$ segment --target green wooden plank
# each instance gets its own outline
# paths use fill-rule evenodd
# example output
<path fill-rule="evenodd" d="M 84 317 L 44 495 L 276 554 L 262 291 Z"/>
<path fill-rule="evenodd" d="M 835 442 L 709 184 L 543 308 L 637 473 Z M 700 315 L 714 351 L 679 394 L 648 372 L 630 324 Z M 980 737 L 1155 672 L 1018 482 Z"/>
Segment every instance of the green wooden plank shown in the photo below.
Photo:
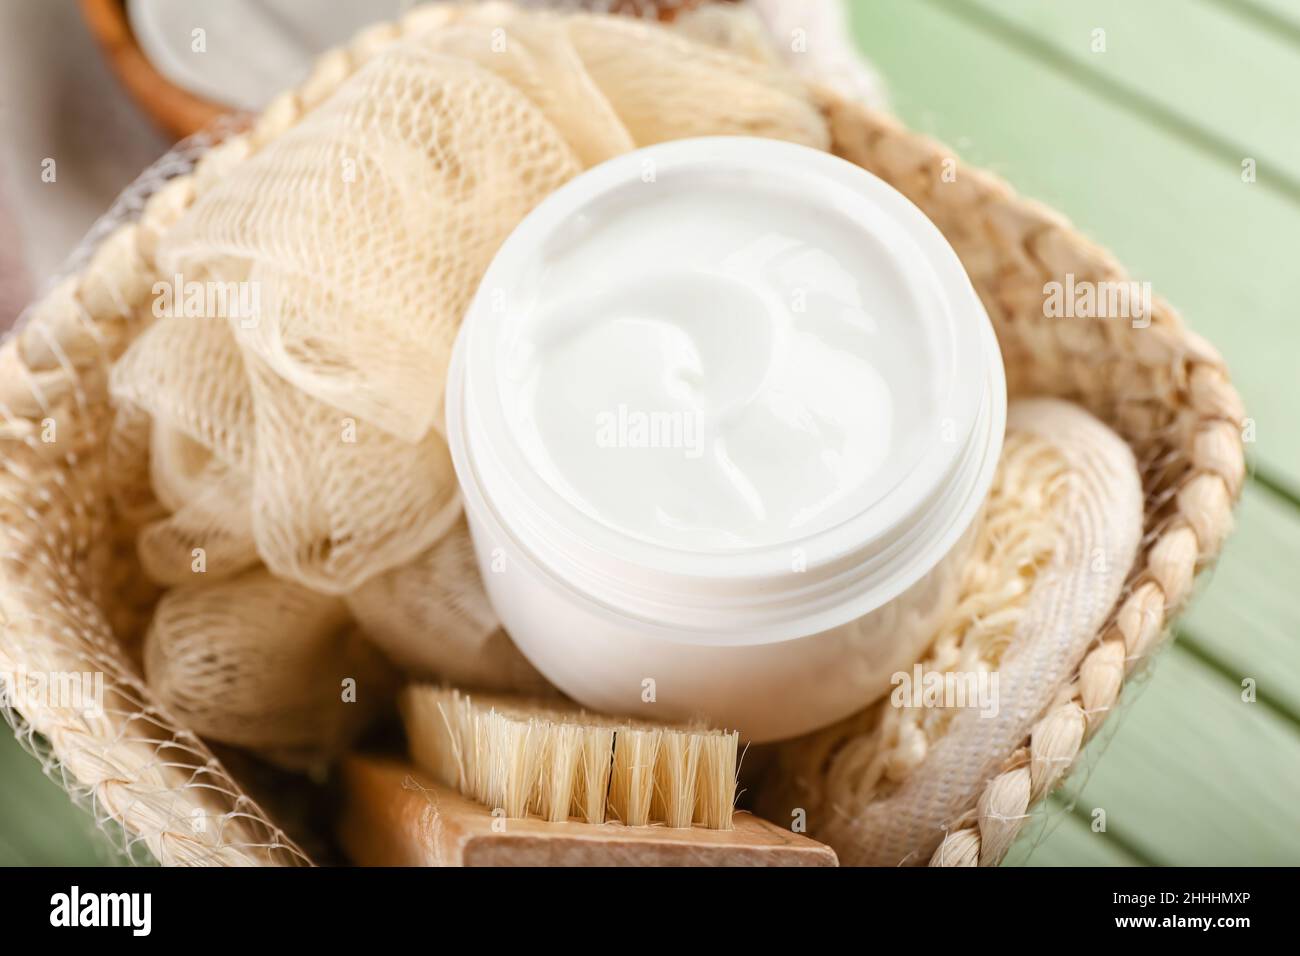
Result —
<path fill-rule="evenodd" d="M 1300 209 L 1274 192 L 1241 181 L 1239 165 L 1191 148 L 1184 140 L 1044 65 L 1041 59 L 970 21 L 970 7 L 927 3 L 857 3 L 853 8 L 855 29 L 861 46 L 880 68 L 890 86 L 892 100 L 902 120 L 951 144 L 969 160 L 1002 174 L 1020 190 L 1059 209 L 1112 250 L 1137 278 L 1151 281 L 1156 291 L 1180 307 L 1189 323 L 1224 351 L 1257 426 L 1254 457 L 1294 486 L 1300 486 L 1300 433 L 1292 422 L 1300 327 L 1294 320 L 1294 303 L 1300 300 L 1300 270 L 1295 268 L 1296 236 L 1300 234 Z"/>
<path fill-rule="evenodd" d="M 1000 35 L 933 3 L 857 5 L 854 18 L 861 44 L 885 74 L 898 112 L 907 123 L 953 144 L 972 162 L 992 168 L 1025 192 L 1060 209 L 1112 248 L 1134 273 L 1182 308 L 1190 323 L 1226 351 L 1258 427 L 1258 457 L 1292 480 L 1300 473 L 1300 436 L 1289 426 L 1300 331 L 1289 318 L 1298 282 L 1292 262 L 1300 215 L 1283 197 L 1240 182 L 1239 168 L 1189 144 L 1186 138 L 1155 125 Z M 1083 809 L 1107 808 L 1109 831 L 1142 858 L 1162 863 L 1300 862 L 1295 809 L 1281 798 L 1296 793 L 1300 746 L 1295 727 L 1263 704 L 1242 704 L 1237 684 L 1185 649 L 1175 648 L 1164 657 L 1146 695 L 1136 703 L 1084 793 Z M 1221 627 L 1239 590 L 1220 578 L 1203 597 L 1193 622 L 1203 644 L 1228 657 L 1233 666 L 1274 666 L 1287 623 L 1275 610 L 1234 629 L 1254 628 L 1248 641 Z M 1256 558 L 1249 542 L 1231 551 L 1221 574 L 1251 578 Z M 1262 559 L 1286 569 L 1300 566 L 1300 553 L 1287 533 Z M 1242 522 L 1275 521 L 1252 489 Z M 1071 839 L 1070 830 L 1057 830 L 1046 842 Z"/>
<path fill-rule="evenodd" d="M 1257 25 L 1262 29 L 1287 39 L 1300 47 L 1300 5 L 1294 0 L 1205 0 Z"/>
<path fill-rule="evenodd" d="M 1294 153 L 1291 163 L 1300 166 L 1300 123 L 1260 124 L 1282 111 L 1281 95 L 1292 109 L 1300 78 L 1300 48 L 1262 44 L 1257 30 L 1214 6 L 1181 2 L 1182 17 L 1174 17 L 1168 0 L 1132 5 L 1109 0 L 1086 6 L 1042 3 L 1037 0 L 965 0 L 968 4 L 1014 21 L 1019 29 L 1033 32 L 1060 57 L 1096 64 L 1088 69 L 1120 76 L 1151 89 L 1170 106 L 1194 118 L 1192 106 L 1204 107 L 1206 121 L 1226 120 L 1235 109 L 1244 118 L 1236 129 L 1259 132 L 1262 125 L 1286 128 L 1276 148 Z M 1221 583 L 1196 605 L 1185 626 L 1194 646 L 1237 676 L 1262 680 L 1261 695 L 1290 714 L 1300 714 L 1300 659 L 1293 636 L 1300 635 L 1300 609 L 1292 593 L 1292 569 L 1300 566 L 1300 513 L 1268 492 L 1252 487 L 1245 492 L 1236 540 L 1231 541 L 1216 576 Z M 1107 53 L 1099 56 L 1085 51 L 1092 24 L 1107 24 Z M 1299 326 L 1283 342 L 1295 343 L 1288 353 L 1293 366 L 1300 351 Z M 1251 71 L 1240 70 L 1242 49 L 1249 51 Z M 1204 70 L 1191 69 L 1202 58 Z M 1124 42 L 1115 43 L 1117 30 Z M 1243 377 L 1253 378 L 1247 366 Z"/>
<path fill-rule="evenodd" d="M 45 776 L 38 761 L 23 749 L 5 724 L 0 721 L 0 809 L 0 866 L 37 865 L 97 866 L 112 861 L 108 841 L 95 830 L 89 815 L 74 805 L 58 785 Z"/>
<path fill-rule="evenodd" d="M 1104 738 L 1089 746 L 1084 764 L 1093 768 L 1067 783 L 1067 791 L 1078 788 L 1077 808 L 1088 817 L 1096 807 L 1106 810 L 1106 827 L 1143 858 L 1162 865 L 1300 865 L 1300 830 L 1297 826 L 1296 794 L 1300 792 L 1300 738 L 1294 726 L 1261 704 L 1242 701 L 1240 688 L 1176 645 L 1159 657 L 1155 671 L 1138 698 L 1122 707 L 1108 747 Z"/>
<path fill-rule="evenodd" d="M 1300 565 L 1300 512 L 1289 502 L 1253 484 L 1247 485 L 1238 509 L 1238 527 L 1200 594 L 1181 624 L 1191 646 L 1216 663 L 1233 682 L 1253 678 L 1259 699 L 1295 720 L 1300 713 L 1300 604 L 1296 589 L 1296 575 Z"/>
<path fill-rule="evenodd" d="M 1185 0 L 1090 0 L 1088 4 L 1044 2 L 1040 0 L 964 0 L 990 21 L 1032 36 L 1059 61 L 1076 66 L 1099 91 L 1125 99 L 1154 120 L 1178 129 L 1187 123 L 1198 129 L 1189 136 L 1200 146 L 1212 145 L 1235 163 L 1248 156 L 1256 160 L 1258 176 L 1265 179 L 1279 175 L 1300 181 L 1300 124 L 1293 122 L 1300 71 L 1300 46 L 1221 5 Z"/>
<path fill-rule="evenodd" d="M 1089 822 L 1074 813 L 1058 798 L 1049 799 L 1046 808 L 1040 809 L 1008 853 L 1003 865 L 1046 867 L 1068 866 L 1109 867 L 1142 865 L 1147 862 L 1136 856 L 1111 832 L 1095 832 Z"/>

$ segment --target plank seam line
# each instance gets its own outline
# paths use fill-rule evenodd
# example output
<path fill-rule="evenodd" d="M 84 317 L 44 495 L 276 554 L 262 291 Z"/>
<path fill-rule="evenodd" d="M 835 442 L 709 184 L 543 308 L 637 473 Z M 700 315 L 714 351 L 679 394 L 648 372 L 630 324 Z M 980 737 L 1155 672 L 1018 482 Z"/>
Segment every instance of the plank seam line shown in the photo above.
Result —
<path fill-rule="evenodd" d="M 1088 827 L 1088 832 L 1095 836 L 1099 835 L 1110 841 L 1114 848 L 1129 859 L 1132 865 L 1148 867 L 1158 865 L 1151 858 L 1123 834 L 1122 829 L 1118 830 L 1113 829 L 1108 822 L 1107 827 L 1103 834 L 1093 834 L 1091 828 L 1092 820 L 1089 812 L 1079 804 L 1081 797 L 1077 797 L 1067 805 L 1067 812 Z"/>
<path fill-rule="evenodd" d="M 1300 23 L 1293 22 L 1267 8 L 1260 6 L 1252 0 L 1203 0 L 1267 32 L 1272 32 L 1286 37 L 1289 42 L 1300 47 Z"/>
<path fill-rule="evenodd" d="M 1253 485 L 1263 489 L 1284 503 L 1300 511 L 1300 493 L 1287 481 L 1275 475 L 1269 467 L 1265 466 L 1261 469 L 1258 463 L 1251 463 L 1249 479 Z"/>
<path fill-rule="evenodd" d="M 1241 161 L 1252 154 L 1233 142 L 1189 120 L 1135 89 L 1083 65 L 1053 44 L 1047 43 L 1005 18 L 983 7 L 977 8 L 962 0 L 926 0 L 935 8 L 966 22 L 994 40 L 1035 60 L 1082 89 L 1149 122 L 1169 135 L 1181 139 L 1198 150 L 1216 158 L 1230 161 L 1234 169 L 1239 169 Z M 1257 175 L 1257 184 L 1280 195 L 1295 205 L 1300 207 L 1300 180 L 1267 164 Z"/>
<path fill-rule="evenodd" d="M 1205 667 L 1227 680 L 1235 687 L 1240 689 L 1242 679 L 1252 675 L 1240 673 L 1239 669 L 1230 666 L 1210 650 L 1188 630 L 1180 627 L 1176 631 L 1175 647 L 1180 647 Z M 1300 732 L 1300 713 L 1289 705 L 1260 692 L 1257 685 L 1255 703 Z"/>

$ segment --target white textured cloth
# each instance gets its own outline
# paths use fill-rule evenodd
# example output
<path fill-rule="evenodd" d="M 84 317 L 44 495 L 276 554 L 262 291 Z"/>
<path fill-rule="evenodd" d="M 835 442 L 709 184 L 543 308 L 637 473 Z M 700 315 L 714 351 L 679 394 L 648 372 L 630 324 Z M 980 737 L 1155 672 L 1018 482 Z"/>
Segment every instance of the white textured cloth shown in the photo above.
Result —
<path fill-rule="evenodd" d="M 964 569 L 963 596 L 921 664 L 926 673 L 997 675 L 990 698 L 976 706 L 898 706 L 888 697 L 850 720 L 775 748 L 775 761 L 760 789 L 760 809 L 772 819 L 788 819 L 798 807 L 806 812 L 811 834 L 832 845 L 845 865 L 925 865 L 941 841 L 1017 751 L 1071 675 L 1118 600 L 1141 537 L 1144 497 L 1133 453 L 1117 434 L 1076 406 L 1049 398 L 1013 402 L 1008 414 L 1008 440 L 972 558 Z"/>

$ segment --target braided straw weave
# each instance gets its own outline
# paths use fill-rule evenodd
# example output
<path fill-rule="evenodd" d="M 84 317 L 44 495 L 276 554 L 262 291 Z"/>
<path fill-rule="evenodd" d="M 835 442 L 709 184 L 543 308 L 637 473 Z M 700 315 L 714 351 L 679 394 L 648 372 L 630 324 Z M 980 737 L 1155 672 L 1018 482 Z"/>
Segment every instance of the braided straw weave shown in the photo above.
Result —
<path fill-rule="evenodd" d="M 244 793 L 201 741 L 155 700 L 140 679 L 139 639 L 157 593 L 148 585 L 109 499 L 107 370 L 140 328 L 156 273 L 153 257 L 159 234 L 232 166 L 289 128 L 392 39 L 437 25 L 443 8 L 427 7 L 364 32 L 349 47 L 326 54 L 302 86 L 279 97 L 245 133 L 201 135 L 172 153 L 129 190 L 87 241 L 89 259 L 28 310 L 0 349 L 0 676 L 39 672 L 103 672 L 106 688 L 102 714 L 25 701 L 6 709 L 17 730 L 63 785 L 121 833 L 126 850 L 144 849 L 162 864 L 297 864 L 307 858 Z M 1013 395 L 1053 395 L 1076 401 L 1118 432 L 1136 453 L 1146 494 L 1144 537 L 1123 598 L 1076 671 L 1020 748 L 941 843 L 931 862 L 940 865 L 997 864 L 1029 813 L 1061 780 L 1117 701 L 1126 679 L 1155 646 L 1191 592 L 1195 575 L 1215 557 L 1230 527 L 1232 506 L 1243 482 L 1242 407 L 1218 354 L 1157 299 L 1148 328 L 1112 319 L 1046 319 L 1043 308 L 1043 284 L 1072 274 L 1078 282 L 1128 281 L 1122 268 L 1052 211 L 1021 197 L 987 173 L 959 165 L 945 147 L 828 92 L 818 102 L 831 130 L 835 152 L 893 184 L 933 219 L 959 254 L 996 327 Z"/>

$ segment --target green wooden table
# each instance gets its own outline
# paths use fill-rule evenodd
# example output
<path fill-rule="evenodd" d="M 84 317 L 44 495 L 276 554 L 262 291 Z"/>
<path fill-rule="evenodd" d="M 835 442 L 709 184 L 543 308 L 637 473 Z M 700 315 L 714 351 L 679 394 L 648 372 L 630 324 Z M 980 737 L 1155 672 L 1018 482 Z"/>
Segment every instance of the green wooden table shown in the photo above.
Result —
<path fill-rule="evenodd" d="M 1223 350 L 1255 426 L 1237 534 L 1144 686 L 1135 687 L 1069 784 L 1073 808 L 1061 799 L 1013 850 L 1009 862 L 1043 864 L 1300 864 L 1300 625 L 1300 434 L 1292 420 L 1300 400 L 1300 156 L 1300 3 L 1290 0 L 1107 0 L 1071 3 L 1048 0 L 852 0 L 856 36 L 888 81 L 895 110 L 910 125 L 950 144 L 966 159 L 1001 174 L 1020 190 L 1062 211 L 1183 312 L 1186 321 Z M 1243 700 L 1242 681 L 1255 681 L 1255 702 Z M 1105 810 L 1105 832 L 1094 832 L 1095 810 Z"/>
<path fill-rule="evenodd" d="M 1061 210 L 1182 311 L 1188 323 L 1224 351 L 1255 427 L 1238 528 L 1219 565 L 1149 679 L 1134 686 L 1070 783 L 1012 851 L 1008 862 L 1047 865 L 1300 864 L 1300 453 L 1300 431 L 1292 424 L 1300 396 L 1300 164 L 1300 0 L 900 0 L 851 0 L 854 32 L 889 84 L 894 108 L 907 123 L 950 144 L 966 159 L 1000 173 L 1020 190 Z M 6 734 L 0 732 L 0 863 L 101 863 L 111 859 L 87 821 Z M 1242 698 L 1246 678 L 1257 686 L 1253 703 Z"/>

